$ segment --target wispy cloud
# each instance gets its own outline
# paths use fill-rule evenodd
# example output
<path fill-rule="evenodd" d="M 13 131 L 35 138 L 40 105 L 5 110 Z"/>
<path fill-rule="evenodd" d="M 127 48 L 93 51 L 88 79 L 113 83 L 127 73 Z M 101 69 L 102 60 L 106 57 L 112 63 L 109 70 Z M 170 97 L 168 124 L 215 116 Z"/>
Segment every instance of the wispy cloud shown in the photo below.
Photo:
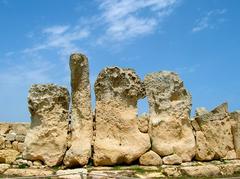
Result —
<path fill-rule="evenodd" d="M 77 46 L 75 42 L 79 41 L 89 36 L 89 31 L 86 29 L 82 29 L 78 26 L 74 26 L 71 29 L 69 25 L 62 25 L 64 26 L 56 25 L 58 26 L 53 26 L 42 29 L 42 33 L 40 35 L 42 36 L 42 40 L 36 44 L 32 47 L 28 48 L 26 48 L 21 52 L 26 53 L 32 53 L 37 52 L 43 50 L 48 50 L 55 49 L 57 53 L 64 57 L 75 51 L 81 50 L 77 47 Z"/>
<path fill-rule="evenodd" d="M 100 42 L 103 40 L 109 39 L 113 41 L 122 41 L 128 39 L 134 38 L 139 36 L 148 34 L 153 32 L 166 15 L 170 14 L 172 10 L 179 0 L 103 0 L 105 1 L 100 1 L 99 8 L 102 12 L 101 16 L 106 27 L 106 29 L 102 37 L 100 37 Z M 141 13 L 145 13 L 148 15 L 143 17 Z"/>
<path fill-rule="evenodd" d="M 216 10 L 212 10 L 208 12 L 202 17 L 198 19 L 197 20 L 194 27 L 192 28 L 192 32 L 199 32 L 209 28 L 211 29 L 215 28 L 218 24 L 224 21 L 223 15 L 228 11 L 225 9 L 214 9 Z"/>

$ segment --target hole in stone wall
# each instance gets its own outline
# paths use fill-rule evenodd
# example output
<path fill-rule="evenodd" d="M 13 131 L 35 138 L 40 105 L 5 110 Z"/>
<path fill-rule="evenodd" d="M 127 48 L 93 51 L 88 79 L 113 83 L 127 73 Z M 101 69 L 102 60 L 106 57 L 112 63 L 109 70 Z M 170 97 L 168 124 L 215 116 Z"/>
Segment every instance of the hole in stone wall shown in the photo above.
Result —
<path fill-rule="evenodd" d="M 148 98 L 146 98 L 138 100 L 138 105 L 137 103 L 138 111 L 138 116 L 140 116 L 144 113 L 148 113 L 149 111 L 149 105 L 147 99 Z"/>

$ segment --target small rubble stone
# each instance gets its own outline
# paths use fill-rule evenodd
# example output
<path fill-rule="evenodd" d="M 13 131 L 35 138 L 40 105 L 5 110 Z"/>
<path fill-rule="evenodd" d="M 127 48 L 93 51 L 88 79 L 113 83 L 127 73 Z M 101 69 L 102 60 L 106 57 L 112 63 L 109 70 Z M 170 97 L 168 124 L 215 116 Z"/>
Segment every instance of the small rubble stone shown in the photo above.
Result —
<path fill-rule="evenodd" d="M 3 163 L 10 164 L 14 162 L 19 153 L 18 151 L 10 149 L 6 150 L 0 150 L 0 163 Z"/>
<path fill-rule="evenodd" d="M 177 177 L 181 176 L 181 172 L 177 169 L 179 168 L 173 167 L 169 168 L 163 168 L 163 171 L 162 171 L 164 175 L 168 176 L 169 177 Z"/>
<path fill-rule="evenodd" d="M 25 135 L 16 135 L 16 141 L 20 142 L 24 142 L 25 138 Z"/>
<path fill-rule="evenodd" d="M 153 151 L 148 151 L 148 152 L 144 154 L 140 157 L 139 162 L 141 165 L 150 166 L 157 166 L 162 165 L 162 160 L 160 156 L 156 153 Z"/>
<path fill-rule="evenodd" d="M 10 133 L 6 135 L 6 140 L 11 142 L 15 140 L 16 138 L 16 133 Z"/>
<path fill-rule="evenodd" d="M 182 161 L 181 157 L 177 156 L 179 155 L 174 154 L 173 155 L 167 156 L 163 158 L 163 163 L 167 165 L 178 165 L 182 163 Z"/>
<path fill-rule="evenodd" d="M 0 174 L 3 174 L 7 169 L 11 167 L 11 165 L 9 164 L 0 164 Z"/>
<path fill-rule="evenodd" d="M 88 178 L 87 175 L 88 172 L 87 169 L 81 168 L 77 168 L 75 169 L 59 170 L 56 172 L 56 175 L 60 175 L 59 178 L 68 179 L 86 179 Z M 82 177 L 81 175 L 82 173 Z"/>

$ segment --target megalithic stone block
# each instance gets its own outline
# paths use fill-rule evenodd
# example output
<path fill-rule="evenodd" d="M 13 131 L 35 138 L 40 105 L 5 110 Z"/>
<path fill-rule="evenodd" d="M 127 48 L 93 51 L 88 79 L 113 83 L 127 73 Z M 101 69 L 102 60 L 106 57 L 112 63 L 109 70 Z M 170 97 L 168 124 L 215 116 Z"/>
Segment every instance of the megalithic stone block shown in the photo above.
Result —
<path fill-rule="evenodd" d="M 70 99 L 68 91 L 66 88 L 51 84 L 45 84 L 41 85 L 33 85 L 30 90 L 28 98 L 29 110 L 31 114 L 31 124 L 30 128 L 27 133 L 25 140 L 25 149 L 22 156 L 26 159 L 34 161 L 35 160 L 39 160 L 43 162 L 49 166 L 53 166 L 61 164 L 65 153 L 67 148 L 67 137 L 68 115 L 69 103 Z"/>
<path fill-rule="evenodd" d="M 115 165 L 124 163 L 129 164 L 136 160 L 150 148 L 150 139 L 148 135 L 140 132 L 138 128 L 137 119 L 137 101 L 145 96 L 145 92 L 141 80 L 132 69 L 124 69 L 116 67 L 111 67 L 109 68 L 105 68 L 99 75 L 95 83 L 96 105 L 96 136 L 94 146 L 94 156 L 93 154 L 94 165 L 98 166 L 105 165 Z"/>
<path fill-rule="evenodd" d="M 190 121 L 191 100 L 191 96 L 189 92 L 184 88 L 183 82 L 178 75 L 172 72 L 162 71 L 163 72 L 152 73 L 145 76 L 144 80 L 144 84 L 148 101 L 150 107 L 150 111 L 149 132 L 151 138 L 152 144 L 152 150 L 157 153 L 162 157 L 170 155 L 176 154 L 181 157 L 183 161 L 191 161 L 195 154 L 195 140 L 192 129 Z"/>
<path fill-rule="evenodd" d="M 71 80 L 71 86 L 72 90 L 71 95 L 72 99 L 71 116 L 71 130 L 70 143 L 69 141 L 70 147 L 68 151 L 67 150 L 64 160 L 64 164 L 69 167 L 78 166 L 82 166 L 87 164 L 91 155 L 91 147 L 93 131 L 93 119 L 91 105 L 91 93 L 89 75 L 89 66 L 87 57 L 82 54 L 75 53 L 77 54 L 71 54 L 70 58 Z"/>

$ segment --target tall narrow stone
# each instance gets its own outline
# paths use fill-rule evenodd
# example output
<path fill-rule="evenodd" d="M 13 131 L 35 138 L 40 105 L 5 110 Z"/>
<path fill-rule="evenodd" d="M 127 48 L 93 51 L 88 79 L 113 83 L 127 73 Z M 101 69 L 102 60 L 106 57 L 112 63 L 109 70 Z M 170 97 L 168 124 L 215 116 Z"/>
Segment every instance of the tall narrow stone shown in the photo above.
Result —
<path fill-rule="evenodd" d="M 25 140 L 25 149 L 23 153 L 23 158 L 30 160 L 38 160 L 42 161 L 49 166 L 61 164 L 62 160 L 67 148 L 67 136 L 68 116 L 68 112 L 70 97 L 67 89 L 63 87 L 58 86 L 51 84 L 46 84 L 42 85 L 33 85 L 30 90 L 28 98 L 29 110 L 31 114 L 31 124 L 30 128 L 27 133 Z"/>
<path fill-rule="evenodd" d="M 150 139 L 148 135 L 140 132 L 138 128 L 137 119 L 137 100 L 145 96 L 145 93 L 141 81 L 134 71 L 130 69 L 123 69 L 116 67 L 109 68 L 105 68 L 99 75 L 95 83 L 96 105 L 96 136 L 94 146 L 94 153 L 93 157 L 95 166 L 104 165 L 112 165 L 125 163 L 129 164 L 135 160 L 136 160 L 150 148 Z"/>
<path fill-rule="evenodd" d="M 240 111 L 236 111 L 231 113 L 230 113 L 232 120 L 232 131 L 233 137 L 234 147 L 236 152 L 236 156 L 239 160 L 240 156 Z"/>
<path fill-rule="evenodd" d="M 89 159 L 91 156 L 91 146 L 93 131 L 93 121 L 91 105 L 91 93 L 89 75 L 89 68 L 88 61 L 87 57 L 81 54 L 72 54 L 70 58 L 71 79 L 72 97 L 71 120 L 71 126 L 70 147 L 66 154 L 64 160 L 64 164 L 69 167 L 78 166 L 82 166 L 87 164 Z"/>
<path fill-rule="evenodd" d="M 183 161 L 191 161 L 195 154 L 195 140 L 190 122 L 191 96 L 188 91 L 184 88 L 183 81 L 179 78 L 177 74 L 170 72 L 162 71 L 164 72 L 152 73 L 145 76 L 144 83 L 150 108 L 149 134 L 151 138 L 152 144 L 152 150 L 157 153 L 161 156 L 166 156 L 170 155 L 175 154 L 179 155 Z"/>

